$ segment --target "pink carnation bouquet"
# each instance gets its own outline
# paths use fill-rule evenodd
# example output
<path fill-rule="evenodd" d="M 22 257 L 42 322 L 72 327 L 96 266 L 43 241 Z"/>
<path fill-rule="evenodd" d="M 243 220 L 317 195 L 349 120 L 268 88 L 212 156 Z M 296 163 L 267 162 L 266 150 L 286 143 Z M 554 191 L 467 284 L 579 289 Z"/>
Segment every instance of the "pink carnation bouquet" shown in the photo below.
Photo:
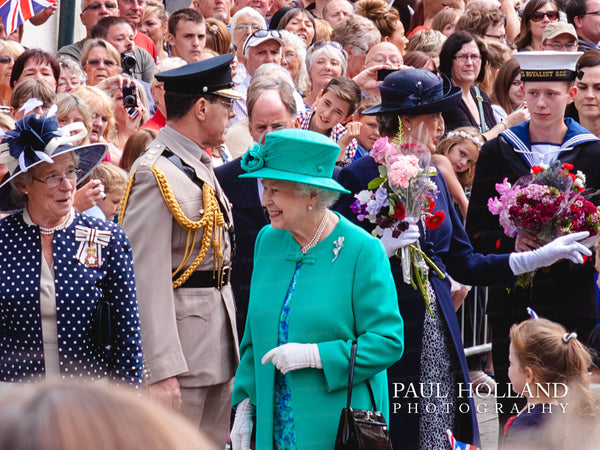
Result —
<path fill-rule="evenodd" d="M 430 166 L 430 151 L 423 142 L 427 142 L 426 130 L 421 128 L 407 139 L 400 135 L 392 142 L 386 137 L 377 139 L 370 154 L 378 164 L 380 176 L 369 183 L 368 188 L 355 195 L 356 201 L 349 206 L 360 220 L 367 220 L 376 225 L 373 234 L 379 237 L 383 236 L 383 231 L 388 228 L 392 230 L 392 236 L 396 237 L 411 224 L 422 220 L 427 230 L 439 227 L 445 218 L 443 211 L 433 212 L 438 192 L 437 187 L 430 177 L 436 175 L 435 169 Z M 430 266 L 437 271 L 441 278 L 445 276 L 425 254 L 417 242 L 399 250 L 397 256 L 402 259 L 403 275 L 404 282 L 420 290 L 425 300 L 427 310 L 431 313 L 429 302 L 428 278 Z"/>
<path fill-rule="evenodd" d="M 526 234 L 535 236 L 542 246 L 559 236 L 580 231 L 590 231 L 590 236 L 584 242 L 587 246 L 595 245 L 600 231 L 600 209 L 584 197 L 585 175 L 579 171 L 575 174 L 571 173 L 573 165 L 556 161 L 549 166 L 545 165 L 533 166 L 529 175 L 519 178 L 512 186 L 505 177 L 502 183 L 496 184 L 496 189 L 500 196 L 488 199 L 488 208 L 491 213 L 499 216 L 499 222 L 506 236 L 515 237 Z M 520 275 L 517 285 L 524 287 L 531 287 L 535 273 Z"/>

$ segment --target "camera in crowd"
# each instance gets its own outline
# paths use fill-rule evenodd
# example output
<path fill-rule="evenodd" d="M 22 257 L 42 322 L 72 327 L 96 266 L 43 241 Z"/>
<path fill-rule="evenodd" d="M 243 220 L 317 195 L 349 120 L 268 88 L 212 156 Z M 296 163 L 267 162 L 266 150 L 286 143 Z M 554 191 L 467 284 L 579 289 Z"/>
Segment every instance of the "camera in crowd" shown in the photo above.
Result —
<path fill-rule="evenodd" d="M 128 74 L 131 75 L 133 74 L 133 70 L 135 67 L 137 62 L 136 58 L 134 54 L 130 52 L 126 52 L 128 53 L 122 53 L 121 56 L 121 63 L 123 71 Z"/>
<path fill-rule="evenodd" d="M 128 86 L 123 85 L 122 91 L 123 95 L 123 105 L 127 110 L 127 111 L 131 118 L 137 116 L 138 111 L 136 110 L 137 102 L 137 96 L 135 83 L 131 82 Z"/>

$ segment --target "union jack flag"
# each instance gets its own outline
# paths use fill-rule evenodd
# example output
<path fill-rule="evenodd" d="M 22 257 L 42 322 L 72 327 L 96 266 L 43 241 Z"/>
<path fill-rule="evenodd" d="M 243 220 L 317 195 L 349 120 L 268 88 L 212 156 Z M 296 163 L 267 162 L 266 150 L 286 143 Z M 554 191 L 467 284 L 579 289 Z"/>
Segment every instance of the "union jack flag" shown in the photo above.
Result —
<path fill-rule="evenodd" d="M 0 0 L 0 15 L 7 33 L 10 34 L 16 30 L 21 24 L 48 7 L 55 4 L 56 0 Z"/>
<path fill-rule="evenodd" d="M 452 433 L 448 428 L 447 432 L 450 442 L 452 449 L 453 450 L 481 450 L 480 448 L 473 445 L 461 442 L 456 440 Z"/>

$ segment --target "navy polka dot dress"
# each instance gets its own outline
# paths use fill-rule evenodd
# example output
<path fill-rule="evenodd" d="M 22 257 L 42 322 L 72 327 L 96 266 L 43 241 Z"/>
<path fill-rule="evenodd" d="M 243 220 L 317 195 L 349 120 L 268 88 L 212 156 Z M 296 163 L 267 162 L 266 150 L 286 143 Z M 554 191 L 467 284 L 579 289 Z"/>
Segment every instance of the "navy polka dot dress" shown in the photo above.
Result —
<path fill-rule="evenodd" d="M 142 350 L 140 325 L 130 244 L 122 229 L 113 223 L 83 215 L 76 211 L 73 223 L 65 229 L 54 233 L 53 243 L 59 361 L 61 377 L 71 379 L 94 379 L 109 377 L 118 382 L 141 386 Z M 0 381 L 13 382 L 44 380 L 45 372 L 40 306 L 40 281 L 42 254 L 40 229 L 35 225 L 28 225 L 20 212 L 0 220 Z M 80 243 L 75 240 L 76 225 L 88 228 L 110 231 L 110 240 L 102 250 L 102 260 L 98 267 L 86 267 L 76 256 Z M 93 316 L 100 300 L 106 300 L 110 305 L 111 342 L 107 350 L 97 344 L 97 324 Z"/>

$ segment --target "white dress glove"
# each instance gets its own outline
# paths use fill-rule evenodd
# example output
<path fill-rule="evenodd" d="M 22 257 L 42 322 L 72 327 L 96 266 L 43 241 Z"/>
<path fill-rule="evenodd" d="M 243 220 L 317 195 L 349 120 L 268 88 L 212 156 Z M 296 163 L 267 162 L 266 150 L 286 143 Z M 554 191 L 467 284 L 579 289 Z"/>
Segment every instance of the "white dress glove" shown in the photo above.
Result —
<path fill-rule="evenodd" d="M 249 397 L 240 402 L 237 406 L 233 425 L 230 434 L 232 450 L 249 450 L 253 425 L 252 418 L 254 416 L 255 408 L 250 402 Z"/>
<path fill-rule="evenodd" d="M 576 264 L 580 264 L 584 262 L 583 255 L 590 257 L 593 253 L 586 247 L 578 241 L 589 236 L 589 232 L 585 231 L 562 236 L 557 238 L 551 242 L 535 250 L 523 252 L 519 252 L 511 253 L 509 257 L 509 264 L 513 274 L 518 275 L 533 271 L 539 268 L 549 266 L 562 259 L 567 259 Z"/>
<path fill-rule="evenodd" d="M 396 239 L 392 235 L 392 230 L 389 228 L 384 229 L 382 237 L 380 239 L 384 247 L 389 258 L 395 255 L 398 249 L 414 243 L 419 239 L 420 235 L 419 229 L 417 224 L 410 224 L 407 230 L 403 231 Z"/>
<path fill-rule="evenodd" d="M 275 366 L 283 375 L 290 371 L 305 368 L 313 368 L 322 369 L 322 364 L 317 344 L 287 343 L 274 348 L 265 354 L 262 359 L 262 364 L 272 361 Z"/>

